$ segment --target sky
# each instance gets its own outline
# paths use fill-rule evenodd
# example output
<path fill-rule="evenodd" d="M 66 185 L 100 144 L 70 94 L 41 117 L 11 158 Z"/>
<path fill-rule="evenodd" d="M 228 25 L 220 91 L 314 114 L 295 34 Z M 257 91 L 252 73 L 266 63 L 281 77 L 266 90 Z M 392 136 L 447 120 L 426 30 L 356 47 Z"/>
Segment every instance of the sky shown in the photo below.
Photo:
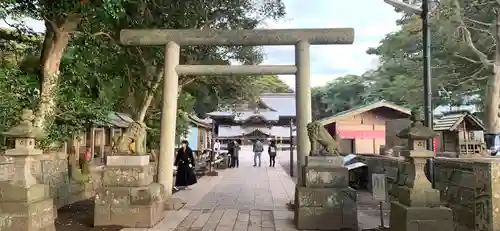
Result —
<path fill-rule="evenodd" d="M 366 71 L 375 68 L 378 64 L 376 56 L 366 54 L 366 50 L 370 47 L 376 47 L 379 42 L 385 35 L 398 29 L 395 22 L 400 16 L 392 7 L 380 0 L 350 0 L 346 1 L 336 0 L 315 0 L 311 1 L 297 0 L 284 0 L 287 14 L 286 18 L 278 22 L 269 22 L 262 28 L 321 28 L 352 27 L 355 31 L 355 39 L 353 45 L 325 45 L 311 46 L 311 87 L 324 85 L 335 78 L 349 74 L 362 74 Z M 294 64 L 294 46 L 269 46 L 264 48 L 266 55 L 264 64 L 271 65 L 289 65 Z M 283 81 L 293 88 L 295 88 L 294 76 L 279 76 Z"/>
<path fill-rule="evenodd" d="M 398 29 L 395 22 L 400 16 L 387 4 L 382 0 L 315 0 L 311 1 L 299 0 L 283 0 L 286 7 L 286 18 L 277 22 L 271 20 L 260 28 L 278 29 L 291 28 L 321 28 L 352 27 L 355 31 L 355 39 L 353 45 L 325 45 L 311 46 L 311 87 L 321 86 L 337 77 L 349 74 L 355 74 L 359 75 L 370 69 L 375 68 L 378 64 L 376 56 L 366 54 L 366 50 L 371 47 L 376 47 L 379 42 L 385 35 Z M 266 55 L 263 64 L 272 65 L 294 65 L 294 46 L 269 46 L 264 48 Z M 26 23 L 36 31 L 44 31 L 44 26 L 42 22 L 27 19 Z M 294 90 L 295 86 L 294 76 L 278 76 Z M 4 22 L 0 21 L 0 27 L 6 26 Z"/>

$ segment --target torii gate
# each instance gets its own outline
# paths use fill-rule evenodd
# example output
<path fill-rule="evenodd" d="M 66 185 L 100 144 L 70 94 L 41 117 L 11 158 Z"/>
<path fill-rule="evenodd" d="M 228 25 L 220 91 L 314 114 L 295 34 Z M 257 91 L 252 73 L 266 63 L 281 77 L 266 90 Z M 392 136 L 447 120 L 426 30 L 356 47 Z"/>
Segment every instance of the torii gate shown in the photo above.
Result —
<path fill-rule="evenodd" d="M 244 30 L 212 30 L 186 29 L 180 30 L 158 29 L 153 30 L 135 29 L 122 30 L 120 34 L 120 40 L 123 45 L 165 45 L 165 53 L 162 114 L 161 121 L 160 148 L 158 166 L 158 181 L 166 188 L 167 196 L 171 196 L 171 189 L 173 182 L 173 163 L 175 156 L 175 137 L 178 89 L 179 75 L 289 75 L 294 74 L 296 78 L 295 90 L 296 94 L 296 105 L 297 153 L 298 177 L 302 176 L 300 172 L 306 156 L 309 155 L 310 147 L 306 126 L 312 119 L 310 77 L 310 45 L 347 44 L 352 44 L 354 39 L 354 28 L 333 28 L 331 29 L 266 29 Z M 192 46 L 195 45 L 232 46 L 295 45 L 295 65 L 251 65 L 237 66 L 215 65 L 179 65 L 180 46 Z"/>

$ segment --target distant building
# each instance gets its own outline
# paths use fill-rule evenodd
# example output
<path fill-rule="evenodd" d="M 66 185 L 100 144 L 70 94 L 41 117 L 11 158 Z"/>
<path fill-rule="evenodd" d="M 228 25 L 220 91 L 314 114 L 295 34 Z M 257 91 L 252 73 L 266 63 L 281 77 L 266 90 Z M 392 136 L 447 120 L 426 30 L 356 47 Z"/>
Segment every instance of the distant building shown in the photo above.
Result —
<path fill-rule="evenodd" d="M 460 156 L 463 155 L 482 154 L 485 150 L 484 134 L 485 128 L 481 121 L 475 116 L 468 112 L 449 112 L 451 113 L 446 113 L 442 116 L 434 120 L 434 124 L 433 129 L 441 134 L 435 140 L 435 150 L 438 152 L 451 152 L 458 153 Z"/>
<path fill-rule="evenodd" d="M 410 115 L 410 110 L 386 101 L 379 101 L 374 103 L 353 108 L 349 110 L 338 113 L 332 116 L 320 120 L 331 135 L 338 135 L 342 138 L 340 142 L 341 153 L 346 153 L 379 154 L 380 147 L 386 143 L 386 122 L 398 119 L 408 118 Z"/>
<path fill-rule="evenodd" d="M 186 118 L 189 122 L 189 127 L 186 135 L 182 139 L 189 141 L 190 148 L 196 151 L 202 151 L 211 148 L 212 128 L 212 120 L 208 118 L 206 119 L 201 119 L 194 115 L 186 115 Z"/>
<path fill-rule="evenodd" d="M 225 140 L 239 139 L 246 143 L 250 140 L 255 139 L 260 139 L 264 140 L 275 139 L 280 143 L 289 143 L 290 140 L 291 124 L 295 119 L 295 93 L 265 93 L 260 96 L 258 102 L 254 106 L 243 104 L 238 106 L 232 111 L 215 111 L 207 114 L 214 121 L 216 138 L 222 141 L 223 144 Z M 295 136 L 295 131 L 293 131 L 291 136 Z"/>
<path fill-rule="evenodd" d="M 96 164 L 104 163 L 104 159 L 107 154 L 111 153 L 112 145 L 114 138 L 121 136 L 124 131 L 134 122 L 130 115 L 118 112 L 109 112 L 107 119 L 107 123 L 97 124 L 92 127 L 90 127 L 76 135 L 68 143 L 70 153 L 78 153 L 78 156 L 83 155 L 88 147 L 91 154 L 96 160 Z M 143 143 L 146 144 L 146 137 Z"/>

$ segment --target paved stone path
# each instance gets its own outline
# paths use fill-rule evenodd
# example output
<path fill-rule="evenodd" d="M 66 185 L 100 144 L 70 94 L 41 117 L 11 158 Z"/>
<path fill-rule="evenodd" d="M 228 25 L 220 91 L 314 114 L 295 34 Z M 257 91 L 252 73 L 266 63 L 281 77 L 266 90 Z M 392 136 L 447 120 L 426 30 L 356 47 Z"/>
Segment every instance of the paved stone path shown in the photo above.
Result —
<path fill-rule="evenodd" d="M 295 184 L 280 164 L 276 163 L 276 168 L 268 167 L 269 163 L 267 155 L 263 154 L 263 159 L 261 167 L 253 167 L 253 155 L 248 147 L 244 147 L 240 155 L 240 168 L 219 170 L 219 176 L 213 177 L 206 176 L 201 178 L 198 183 L 189 189 L 178 192 L 174 196 L 187 202 L 185 206 L 178 211 L 166 211 L 164 220 L 151 229 L 126 228 L 121 231 L 232 231 L 296 231 L 293 224 L 293 212 L 286 209 L 286 205 L 294 196 L 294 190 Z"/>

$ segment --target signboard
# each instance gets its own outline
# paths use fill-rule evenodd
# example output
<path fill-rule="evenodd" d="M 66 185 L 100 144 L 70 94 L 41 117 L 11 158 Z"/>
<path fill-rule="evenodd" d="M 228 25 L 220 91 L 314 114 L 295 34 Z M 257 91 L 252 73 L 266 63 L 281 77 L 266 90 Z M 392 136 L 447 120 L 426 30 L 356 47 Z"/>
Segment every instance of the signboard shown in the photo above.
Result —
<path fill-rule="evenodd" d="M 377 201 L 386 201 L 387 199 L 386 181 L 386 177 L 385 174 L 372 174 L 372 191 L 373 199 Z"/>
<path fill-rule="evenodd" d="M 337 132 L 339 136 L 345 139 L 385 139 L 385 131 L 360 131 L 342 130 L 338 130 Z"/>

